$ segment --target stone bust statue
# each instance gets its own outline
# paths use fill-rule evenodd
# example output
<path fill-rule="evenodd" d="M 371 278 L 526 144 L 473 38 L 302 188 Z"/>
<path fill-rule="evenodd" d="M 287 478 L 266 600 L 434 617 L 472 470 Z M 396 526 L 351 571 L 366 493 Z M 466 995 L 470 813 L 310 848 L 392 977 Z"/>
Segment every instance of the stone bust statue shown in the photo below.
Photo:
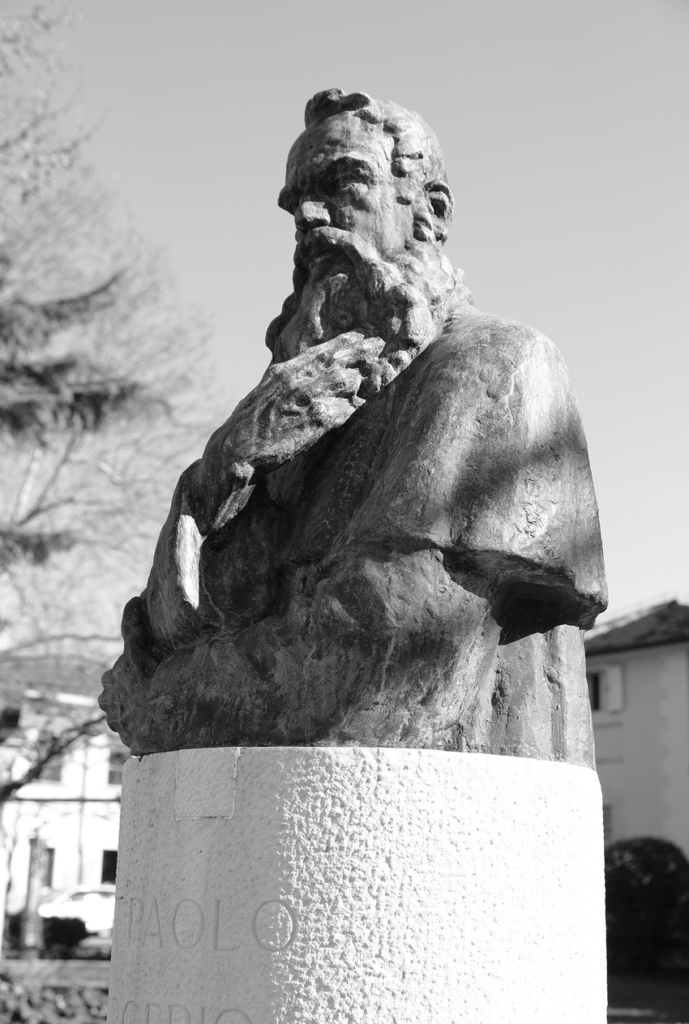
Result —
<path fill-rule="evenodd" d="M 101 702 L 110 724 L 135 753 L 221 745 L 347 745 L 423 747 L 594 763 L 581 632 L 606 605 L 598 515 L 583 432 L 566 366 L 550 341 L 533 328 L 476 311 L 470 294 L 442 252 L 454 207 L 437 138 L 419 116 L 390 102 L 332 89 L 315 95 L 306 107 L 306 128 L 291 149 L 279 205 L 294 217 L 297 230 L 292 293 L 266 333 L 272 360 L 261 381 L 210 439 L 201 459 L 181 475 L 145 591 L 126 605 L 123 622 L 124 654 L 105 677 Z"/>

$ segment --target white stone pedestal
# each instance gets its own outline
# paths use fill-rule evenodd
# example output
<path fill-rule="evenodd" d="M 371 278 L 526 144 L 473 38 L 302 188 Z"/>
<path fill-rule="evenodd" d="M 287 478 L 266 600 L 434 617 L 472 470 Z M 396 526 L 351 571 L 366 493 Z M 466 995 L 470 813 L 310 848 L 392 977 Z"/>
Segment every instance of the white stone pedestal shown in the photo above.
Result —
<path fill-rule="evenodd" d="M 109 1024 L 538 1024 L 604 1024 L 606 1007 L 602 815 L 598 777 L 588 768 L 520 758 L 421 750 L 329 748 L 219 748 L 150 755 L 125 765 Z"/>

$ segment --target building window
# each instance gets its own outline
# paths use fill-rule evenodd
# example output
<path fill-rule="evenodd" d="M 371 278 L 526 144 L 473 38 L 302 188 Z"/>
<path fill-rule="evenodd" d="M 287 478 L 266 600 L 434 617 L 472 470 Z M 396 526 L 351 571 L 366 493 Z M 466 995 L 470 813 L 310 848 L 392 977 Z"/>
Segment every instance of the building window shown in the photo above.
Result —
<path fill-rule="evenodd" d="M 115 883 L 116 878 L 117 858 L 117 850 L 104 850 L 102 860 L 101 883 Z"/>
<path fill-rule="evenodd" d="M 108 778 L 108 784 L 115 785 L 121 785 L 122 781 L 122 774 L 124 763 L 128 760 L 130 756 L 126 750 L 122 748 L 111 747 L 109 753 Z"/>
<path fill-rule="evenodd" d="M 64 756 L 61 754 L 52 758 L 44 767 L 40 777 L 40 781 L 47 781 L 60 782 L 62 779 L 62 772 L 64 765 Z"/>
<path fill-rule="evenodd" d="M 46 855 L 45 859 L 43 885 L 49 888 L 53 887 L 55 853 L 55 849 L 49 847 L 45 850 Z"/>
<path fill-rule="evenodd" d="M 623 669 L 621 665 L 607 665 L 597 670 L 587 672 L 587 679 L 590 703 L 592 711 L 601 711 L 616 713 L 623 711 L 625 706 L 624 691 L 624 680 Z"/>
<path fill-rule="evenodd" d="M 613 834 L 612 805 L 604 804 L 603 807 L 603 818 L 604 840 L 604 845 L 607 847 L 613 840 Z"/>
<path fill-rule="evenodd" d="M 594 712 L 602 709 L 601 701 L 602 693 L 602 673 L 598 672 L 588 672 L 587 677 L 588 689 L 591 708 Z"/>
<path fill-rule="evenodd" d="M 19 726 L 20 714 L 20 709 L 7 707 L 0 712 L 0 743 L 4 743 L 8 739 L 15 734 Z"/>

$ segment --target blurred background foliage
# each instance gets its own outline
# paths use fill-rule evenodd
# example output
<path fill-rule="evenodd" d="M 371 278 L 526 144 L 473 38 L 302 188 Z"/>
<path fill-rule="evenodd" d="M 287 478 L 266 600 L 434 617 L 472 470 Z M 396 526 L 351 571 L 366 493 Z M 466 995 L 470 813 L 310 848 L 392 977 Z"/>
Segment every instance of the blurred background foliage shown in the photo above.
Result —
<path fill-rule="evenodd" d="M 114 194 L 105 188 L 88 160 L 88 142 L 98 125 L 83 125 L 79 71 L 65 66 L 60 57 L 61 35 L 70 20 L 62 5 L 50 1 L 0 23 L 0 408 L 0 682 L 5 703 L 16 701 L 28 685 L 96 694 L 101 670 L 117 653 L 120 612 L 125 599 L 142 589 L 155 542 L 178 474 L 198 454 L 216 419 L 205 352 L 208 330 L 201 316 L 182 307 L 163 257 L 139 237 Z"/>
<path fill-rule="evenodd" d="M 605 859 L 607 935 L 609 971 L 618 972 L 653 975 L 661 969 L 689 970 L 689 863 L 680 849 L 672 843 L 652 837 L 640 837 L 618 841 L 607 848 Z"/>

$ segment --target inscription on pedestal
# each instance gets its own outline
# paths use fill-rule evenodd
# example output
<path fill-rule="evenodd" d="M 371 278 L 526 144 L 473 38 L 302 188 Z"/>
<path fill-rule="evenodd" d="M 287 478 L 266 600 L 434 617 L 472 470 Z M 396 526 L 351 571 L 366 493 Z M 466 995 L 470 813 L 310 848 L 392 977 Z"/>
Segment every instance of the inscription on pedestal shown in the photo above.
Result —
<path fill-rule="evenodd" d="M 271 951 L 276 951 L 286 948 L 292 941 L 295 931 L 295 922 L 293 914 L 285 904 L 279 901 L 268 901 L 259 908 L 254 918 L 254 935 L 260 946 Z"/>
<path fill-rule="evenodd" d="M 210 1013 L 205 1006 L 189 1008 L 179 1004 L 167 1004 L 128 1000 L 124 1002 L 121 1013 L 118 999 L 111 996 L 109 1000 L 108 1024 L 251 1024 L 249 1017 L 239 1009 L 230 1008 Z"/>
<path fill-rule="evenodd" d="M 216 898 L 203 905 L 194 899 L 187 898 L 171 903 L 156 897 L 147 900 L 131 897 L 125 901 L 123 929 L 124 945 L 150 949 L 166 949 L 175 948 L 190 950 L 197 948 L 222 952 L 233 952 L 240 948 L 239 922 L 234 919 L 227 903 Z M 292 942 L 296 934 L 296 919 L 294 911 L 282 901 L 272 900 L 262 904 L 254 915 L 252 932 L 255 940 L 263 949 L 274 952 L 286 949 Z"/>

